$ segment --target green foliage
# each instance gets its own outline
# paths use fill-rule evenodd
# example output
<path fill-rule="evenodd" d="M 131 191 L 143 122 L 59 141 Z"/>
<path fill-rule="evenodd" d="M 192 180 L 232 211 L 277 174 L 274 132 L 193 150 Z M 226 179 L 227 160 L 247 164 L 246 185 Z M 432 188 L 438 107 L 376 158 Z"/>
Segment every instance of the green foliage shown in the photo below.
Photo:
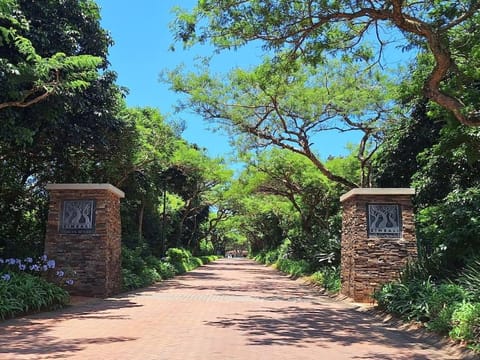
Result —
<path fill-rule="evenodd" d="M 423 93 L 441 106 L 450 109 L 461 123 L 478 124 L 477 108 L 478 100 L 478 41 L 480 34 L 476 26 L 478 22 L 478 5 L 476 1 L 464 0 L 457 2 L 439 0 L 420 7 L 417 2 L 386 3 L 347 1 L 323 1 L 315 3 L 283 0 L 238 2 L 233 0 L 202 0 L 189 12 L 177 9 L 177 17 L 172 28 L 177 40 L 188 46 L 198 43 L 212 43 L 217 50 L 236 48 L 252 42 L 260 42 L 265 52 L 276 56 L 275 61 L 285 53 L 292 57 L 320 67 L 325 65 L 326 59 L 333 58 L 342 59 L 343 62 L 360 64 L 370 71 L 378 62 L 382 66 L 382 54 L 389 49 L 388 36 L 393 32 L 403 32 L 403 42 L 395 45 L 410 53 L 419 51 L 429 56 L 430 66 L 423 69 L 421 77 L 410 90 L 418 96 Z M 364 35 L 375 33 L 378 41 L 372 44 L 372 38 Z M 442 97 L 435 96 L 441 89 Z M 384 64 L 386 69 L 392 64 Z M 342 76 L 344 71 L 338 71 Z M 400 69 L 396 69 L 397 76 Z"/>
<path fill-rule="evenodd" d="M 334 267 L 326 266 L 315 272 L 309 276 L 309 281 L 324 288 L 326 290 L 331 293 L 339 293 L 341 286 L 340 271 L 340 267 Z"/>
<path fill-rule="evenodd" d="M 429 278 L 425 280 L 413 279 L 406 283 L 394 282 L 383 285 L 381 289 L 374 294 L 374 298 L 377 302 L 379 307 L 390 313 L 397 315 L 405 319 L 410 320 L 425 322 L 428 329 L 442 334 L 446 334 L 450 332 L 454 323 L 453 320 L 453 315 L 457 309 L 462 304 L 468 302 L 470 298 L 470 294 L 460 286 L 452 283 L 444 283 L 437 285 Z"/>
<path fill-rule="evenodd" d="M 456 340 L 460 340 L 480 345 L 480 303 L 472 303 L 464 302 L 453 312 L 452 320 L 453 329 L 449 332 L 451 337 Z"/>
<path fill-rule="evenodd" d="M 214 244 L 210 241 L 205 240 L 207 239 L 202 239 L 199 244 L 199 254 L 202 256 L 206 256 L 214 254 Z"/>
<path fill-rule="evenodd" d="M 191 252 L 185 249 L 181 248 L 171 248 L 167 250 L 167 261 L 174 266 L 177 274 L 182 274 L 188 271 L 190 271 L 204 264 L 200 258 L 194 257 L 192 256 Z"/>
<path fill-rule="evenodd" d="M 480 159 L 479 155 L 480 147 L 480 143 L 478 140 L 480 133 L 480 128 L 467 128 L 456 125 L 448 124 L 442 128 L 437 143 L 422 152 L 417 156 L 417 160 L 419 167 L 412 179 L 412 184 L 416 189 L 417 193 L 415 199 L 416 205 L 422 209 L 441 202 L 452 192 L 456 192 L 459 197 L 463 191 L 470 189 L 474 189 L 480 186 Z"/>
<path fill-rule="evenodd" d="M 123 286 L 124 290 L 131 290 L 150 285 L 161 280 L 173 277 L 173 270 L 171 265 L 163 262 L 151 255 L 147 249 L 143 247 L 138 247 L 132 250 L 123 245 L 122 250 L 122 266 Z"/>
<path fill-rule="evenodd" d="M 50 310 L 59 308 L 68 304 L 69 298 L 67 291 L 39 277 L 24 273 L 12 273 L 8 281 L 0 278 L 0 319 L 17 316 L 22 314 L 44 310 Z"/>
<path fill-rule="evenodd" d="M 441 121 L 436 121 L 427 115 L 427 105 L 425 99 L 417 104 L 414 104 L 412 113 L 410 117 L 401 119 L 397 122 L 388 125 L 385 130 L 385 138 L 375 156 L 374 163 L 374 177 L 373 181 L 377 187 L 393 188 L 396 187 L 410 187 L 412 180 L 412 176 L 420 169 L 420 165 L 417 156 L 424 151 L 433 145 L 438 141 L 441 125 Z"/>
<path fill-rule="evenodd" d="M 264 261 L 263 261 L 266 265 L 270 265 L 276 263 L 280 260 L 279 257 L 279 253 L 278 249 L 274 249 L 276 250 L 270 250 L 265 253 L 264 257 Z"/>
<path fill-rule="evenodd" d="M 480 302 L 480 260 L 476 260 L 478 261 L 473 262 L 466 267 L 457 280 L 464 288 L 471 293 L 474 299 L 478 302 Z"/>
<path fill-rule="evenodd" d="M 342 63 L 337 60 L 326 61 L 321 67 L 308 66 L 299 61 L 293 61 L 287 54 L 282 54 L 276 60 L 266 58 L 263 63 L 251 71 L 236 69 L 223 78 L 209 74 L 207 70 L 200 74 L 193 73 L 183 74 L 180 69 L 169 73 L 166 80 L 174 90 L 188 95 L 188 106 L 205 118 L 224 128 L 230 134 L 236 137 L 238 146 L 243 152 L 252 149 L 263 149 L 268 146 L 279 148 L 303 157 L 325 177 L 348 188 L 356 187 L 366 179 L 356 179 L 352 181 L 329 169 L 315 149 L 311 147 L 318 132 L 337 129 L 341 131 L 357 131 L 363 133 L 365 145 L 358 148 L 359 155 L 362 159 L 361 165 L 367 167 L 371 155 L 368 150 L 376 150 L 377 132 L 379 127 L 391 114 L 392 97 L 391 86 L 387 78 L 373 69 L 364 72 L 354 63 Z"/>
<path fill-rule="evenodd" d="M 192 256 L 190 252 L 189 251 L 182 248 L 169 248 L 166 253 L 167 257 L 167 261 L 168 261 L 173 264 L 183 262 L 187 262 L 190 257 Z"/>
<path fill-rule="evenodd" d="M 305 260 L 293 260 L 285 258 L 280 258 L 276 263 L 276 268 L 285 273 L 290 275 L 295 278 L 306 275 L 311 273 L 311 267 L 309 263 Z"/>
<path fill-rule="evenodd" d="M 148 248 L 144 247 L 138 247 L 132 250 L 124 246 L 122 249 L 122 264 L 123 286 L 125 290 L 132 290 L 138 288 L 144 287 L 159 281 L 172 278 L 176 275 L 190 271 L 209 262 L 213 261 L 218 258 L 213 255 L 200 257 L 202 258 L 193 257 L 189 251 L 181 248 L 171 248 L 167 250 L 167 257 L 165 262 L 150 254 Z"/>
<path fill-rule="evenodd" d="M 480 212 L 478 211 L 480 207 L 480 188 L 476 187 L 463 191 L 453 191 L 441 203 L 427 207 L 419 211 L 417 216 L 419 237 L 419 243 L 430 248 L 430 252 L 435 251 L 439 252 L 440 265 L 439 271 L 456 273 L 466 265 L 480 256 Z"/>
<path fill-rule="evenodd" d="M 0 218 L 5 219 L 0 225 L 0 252 L 4 256 L 24 256 L 42 253 L 47 213 L 47 195 L 43 187 L 50 182 L 113 182 L 111 169 L 119 167 L 111 165 L 127 153 L 128 146 L 122 149 L 121 142 L 129 138 L 127 126 L 119 119 L 118 112 L 123 103 L 121 89 L 114 83 L 116 76 L 106 68 L 107 50 L 111 40 L 105 31 L 100 27 L 98 6 L 91 0 L 77 0 L 37 2 L 14 0 L 2 3 L 0 15 L 0 79 L 0 156 L 2 163 L 0 170 Z"/>
<path fill-rule="evenodd" d="M 204 256 L 200 256 L 199 258 L 203 264 L 204 265 L 205 265 L 218 259 L 218 256 L 214 255 L 209 255 L 205 256 L 204 254 Z"/>

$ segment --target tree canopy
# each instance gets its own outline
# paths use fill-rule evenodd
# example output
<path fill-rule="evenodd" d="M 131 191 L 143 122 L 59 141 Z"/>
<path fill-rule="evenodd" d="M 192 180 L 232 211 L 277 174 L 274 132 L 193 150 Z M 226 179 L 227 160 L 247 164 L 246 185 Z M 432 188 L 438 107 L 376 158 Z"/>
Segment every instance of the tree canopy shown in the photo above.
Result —
<path fill-rule="evenodd" d="M 169 73 L 167 80 L 175 91 L 189 94 L 184 106 L 194 110 L 204 118 L 222 127 L 242 144 L 243 148 L 261 148 L 275 146 L 305 156 L 329 179 L 340 183 L 349 188 L 369 185 L 369 166 L 371 157 L 381 140 L 381 130 L 384 123 L 390 121 L 396 113 L 393 106 L 393 84 L 387 77 L 372 69 L 368 72 L 364 72 L 353 62 L 330 61 L 320 68 L 304 65 L 299 61 L 293 62 L 287 57 L 280 59 L 273 60 L 267 58 L 261 65 L 251 70 L 235 69 L 225 77 L 210 75 L 207 70 L 199 74 L 193 73 L 184 74 L 178 69 Z M 352 181 L 334 173 L 326 167 L 318 152 L 322 144 L 316 144 L 316 134 L 323 131 L 334 131 L 343 132 L 356 131 L 362 134 L 358 153 L 358 157 L 364 170 L 362 178 Z"/>
<path fill-rule="evenodd" d="M 63 92 L 73 92 L 85 90 L 98 76 L 97 70 L 104 60 L 95 53 L 82 53 L 80 43 L 75 51 L 69 51 L 72 49 L 61 49 L 61 51 L 44 53 L 41 45 L 37 50 L 35 43 L 40 33 L 32 33 L 32 29 L 38 29 L 40 20 L 32 24 L 26 16 L 35 5 L 30 5 L 30 9 L 23 6 L 21 1 L 3 0 L 0 3 L 0 92 L 0 110 L 10 107 L 24 108 L 42 101 L 53 94 Z M 88 16 L 94 15 L 97 8 L 92 2 L 84 1 L 78 6 L 72 6 L 70 11 L 78 11 L 83 12 Z M 47 12 L 49 7 L 45 7 L 44 12 Z M 56 14 L 44 14 L 48 16 L 53 16 Z"/>
<path fill-rule="evenodd" d="M 480 32 L 477 25 L 480 15 L 480 5 L 477 1 L 467 0 L 454 1 L 446 0 L 417 2 L 400 0 L 380 1 L 362 1 L 340 0 L 324 1 L 256 0 L 246 1 L 224 0 L 201 0 L 193 10 L 188 12 L 177 9 L 177 17 L 173 27 L 177 39 L 188 45 L 197 42 L 211 42 L 219 49 L 236 48 L 252 41 L 260 41 L 267 50 L 277 53 L 287 51 L 294 57 L 300 57 L 314 64 L 322 64 L 327 57 L 343 54 L 371 62 L 381 62 L 384 48 L 391 40 L 388 35 L 392 30 L 403 36 L 402 47 L 407 50 L 415 48 L 430 54 L 430 65 L 423 78 L 423 95 L 451 112 L 461 124 L 480 126 L 480 111 L 476 103 L 463 96 L 463 89 L 478 80 L 479 74 L 471 69 L 478 68 L 479 57 L 478 45 Z M 372 39 L 377 39 L 377 46 L 373 51 L 370 45 Z"/>

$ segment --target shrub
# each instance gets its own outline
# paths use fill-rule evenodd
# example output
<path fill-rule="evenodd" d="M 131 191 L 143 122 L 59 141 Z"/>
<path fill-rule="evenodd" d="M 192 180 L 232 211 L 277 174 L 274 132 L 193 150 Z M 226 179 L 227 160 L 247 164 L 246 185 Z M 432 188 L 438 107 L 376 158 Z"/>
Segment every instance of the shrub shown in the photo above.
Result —
<path fill-rule="evenodd" d="M 278 250 L 269 250 L 265 255 L 264 263 L 267 265 L 270 265 L 276 263 L 279 258 L 279 254 Z"/>
<path fill-rule="evenodd" d="M 441 265 L 438 270 L 440 275 L 455 276 L 458 270 L 462 268 L 480 255 L 480 243 L 478 235 L 480 232 L 480 212 L 478 211 L 480 202 L 480 187 L 474 187 L 464 190 L 455 190 L 451 192 L 439 203 L 420 210 L 417 214 L 417 227 L 419 241 L 429 247 L 431 250 L 439 252 L 439 258 Z"/>
<path fill-rule="evenodd" d="M 339 292 L 341 287 L 340 272 L 340 267 L 325 267 L 317 271 L 309 276 L 309 281 L 322 287 L 329 292 L 334 293 Z"/>
<path fill-rule="evenodd" d="M 190 261 L 191 253 L 184 249 L 180 248 L 169 248 L 167 251 L 167 262 L 173 265 L 176 271 L 176 274 L 182 274 L 190 270 L 189 261 Z"/>
<path fill-rule="evenodd" d="M 454 311 L 459 307 L 461 303 L 468 300 L 470 296 L 466 290 L 457 284 L 445 283 L 439 285 L 433 293 L 431 298 L 429 301 L 429 321 L 426 325 L 427 328 L 441 334 L 448 334 L 452 327 L 451 319 Z"/>
<path fill-rule="evenodd" d="M 200 255 L 205 256 L 206 256 L 210 255 L 214 253 L 214 247 L 212 242 L 204 239 L 203 238 L 200 242 L 199 246 L 200 248 Z"/>
<path fill-rule="evenodd" d="M 260 252 L 252 258 L 255 260 L 255 261 L 260 263 L 265 264 L 266 262 L 265 256 L 266 258 L 266 252 L 262 251 L 263 252 Z"/>
<path fill-rule="evenodd" d="M 324 280 L 323 285 L 326 290 L 330 292 L 335 293 L 339 292 L 341 287 L 340 271 L 340 267 L 326 267 L 320 271 L 323 273 Z"/>
<path fill-rule="evenodd" d="M 13 273 L 6 277 L 4 273 L 0 278 L 0 319 L 3 319 L 34 311 L 46 310 L 50 310 L 58 308 L 68 304 L 69 300 L 69 295 L 67 291 L 39 277 L 25 273 Z"/>
<path fill-rule="evenodd" d="M 175 267 L 171 264 L 167 262 L 160 262 L 159 266 L 157 270 L 159 273 L 162 279 L 169 279 L 174 277 L 175 275 Z"/>
<path fill-rule="evenodd" d="M 207 256 L 201 256 L 199 257 L 202 262 L 204 265 L 216 260 L 217 260 L 218 257 L 214 255 L 209 255 Z"/>
<path fill-rule="evenodd" d="M 450 335 L 453 339 L 458 340 L 467 341 L 467 342 L 480 344 L 480 303 L 474 303 L 464 302 L 453 312 L 452 319 L 452 330 L 450 331 Z"/>
<path fill-rule="evenodd" d="M 131 249 L 123 245 L 122 250 L 122 268 L 127 269 L 136 274 L 140 274 L 141 272 L 147 265 L 145 261 L 142 256 L 142 248 L 138 247 L 134 249 Z"/>
<path fill-rule="evenodd" d="M 394 282 L 383 285 L 380 290 L 374 293 L 374 299 L 378 302 L 378 306 L 386 310 L 391 313 L 398 315 L 409 320 L 425 321 L 429 319 L 430 300 L 435 290 L 435 286 L 430 279 L 424 280 L 414 280 L 405 284 L 398 282 Z"/>
<path fill-rule="evenodd" d="M 190 271 L 194 269 L 203 265 L 203 263 L 201 259 L 196 257 L 192 257 L 188 259 L 188 262 L 187 267 L 188 271 Z"/>
<path fill-rule="evenodd" d="M 130 269 L 122 268 L 122 277 L 123 281 L 122 285 L 124 290 L 131 290 L 139 288 L 143 286 L 144 286 L 144 284 L 140 276 L 132 272 Z"/>
<path fill-rule="evenodd" d="M 305 275 L 310 272 L 310 265 L 307 261 L 303 260 L 280 259 L 276 263 L 278 269 L 283 272 L 292 275 L 293 277 L 297 277 Z"/>
<path fill-rule="evenodd" d="M 447 335 L 452 329 L 452 316 L 454 312 L 460 305 L 459 303 L 454 303 L 450 304 L 446 304 L 433 319 L 426 324 L 426 328 L 430 330 L 438 333 L 443 335 Z"/>
<path fill-rule="evenodd" d="M 167 261 L 173 264 L 183 262 L 188 262 L 188 259 L 192 256 L 190 252 L 189 251 L 182 248 L 169 248 L 166 253 L 167 255 Z"/>
<path fill-rule="evenodd" d="M 477 260 L 466 267 L 466 268 L 461 275 L 458 280 L 460 284 L 468 290 L 476 301 L 480 301 L 480 261 Z"/>
<path fill-rule="evenodd" d="M 150 285 L 162 279 L 161 275 L 163 266 L 161 261 L 152 255 L 144 256 L 146 252 L 144 248 L 138 247 L 132 250 L 124 246 L 122 249 L 122 266 L 123 288 L 125 290 L 131 290 Z"/>

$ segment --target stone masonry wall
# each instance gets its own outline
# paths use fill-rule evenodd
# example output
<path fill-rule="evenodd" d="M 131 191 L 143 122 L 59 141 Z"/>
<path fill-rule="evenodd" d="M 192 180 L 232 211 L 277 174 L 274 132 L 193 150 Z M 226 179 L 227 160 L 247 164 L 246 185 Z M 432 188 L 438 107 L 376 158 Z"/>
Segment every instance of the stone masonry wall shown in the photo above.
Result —
<path fill-rule="evenodd" d="M 417 256 L 417 250 L 415 234 L 412 203 L 410 195 L 368 195 L 353 195 L 343 201 L 342 239 L 341 252 L 341 275 L 342 287 L 341 292 L 355 301 L 362 302 L 372 301 L 372 294 L 383 284 L 398 278 L 399 273 L 408 260 Z M 368 203 L 383 204 L 400 204 L 402 216 L 402 232 L 400 238 L 376 237 L 369 237 L 367 226 L 367 207 Z"/>
<path fill-rule="evenodd" d="M 70 293 L 76 295 L 106 297 L 119 292 L 121 288 L 121 231 L 120 208 L 120 196 L 107 189 L 101 188 L 99 189 L 50 189 L 50 201 L 45 246 L 45 252 L 49 258 L 56 259 L 57 267 L 76 272 L 75 281 Z M 62 201 L 71 199 L 80 200 L 96 200 L 95 232 L 86 234 L 67 234 L 59 232 Z"/>

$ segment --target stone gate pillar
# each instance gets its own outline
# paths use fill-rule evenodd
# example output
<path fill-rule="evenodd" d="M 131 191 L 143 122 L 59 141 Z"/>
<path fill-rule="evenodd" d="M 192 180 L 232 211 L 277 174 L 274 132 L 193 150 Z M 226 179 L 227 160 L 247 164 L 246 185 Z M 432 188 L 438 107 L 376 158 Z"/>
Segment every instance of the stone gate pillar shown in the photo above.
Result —
<path fill-rule="evenodd" d="M 124 192 L 109 184 L 50 184 L 46 187 L 50 195 L 50 201 L 45 246 L 45 254 L 50 258 L 55 260 L 58 268 L 70 270 L 76 273 L 74 284 L 70 292 L 75 295 L 102 297 L 107 297 L 121 291 L 121 237 L 120 198 L 124 198 Z"/>
<path fill-rule="evenodd" d="M 393 188 L 358 188 L 350 191 L 339 198 L 343 206 L 341 256 L 341 293 L 359 302 L 367 302 L 372 301 L 372 294 L 383 284 L 398 278 L 399 272 L 410 258 L 416 258 L 417 252 L 413 214 L 413 207 L 411 199 L 415 189 Z"/>

